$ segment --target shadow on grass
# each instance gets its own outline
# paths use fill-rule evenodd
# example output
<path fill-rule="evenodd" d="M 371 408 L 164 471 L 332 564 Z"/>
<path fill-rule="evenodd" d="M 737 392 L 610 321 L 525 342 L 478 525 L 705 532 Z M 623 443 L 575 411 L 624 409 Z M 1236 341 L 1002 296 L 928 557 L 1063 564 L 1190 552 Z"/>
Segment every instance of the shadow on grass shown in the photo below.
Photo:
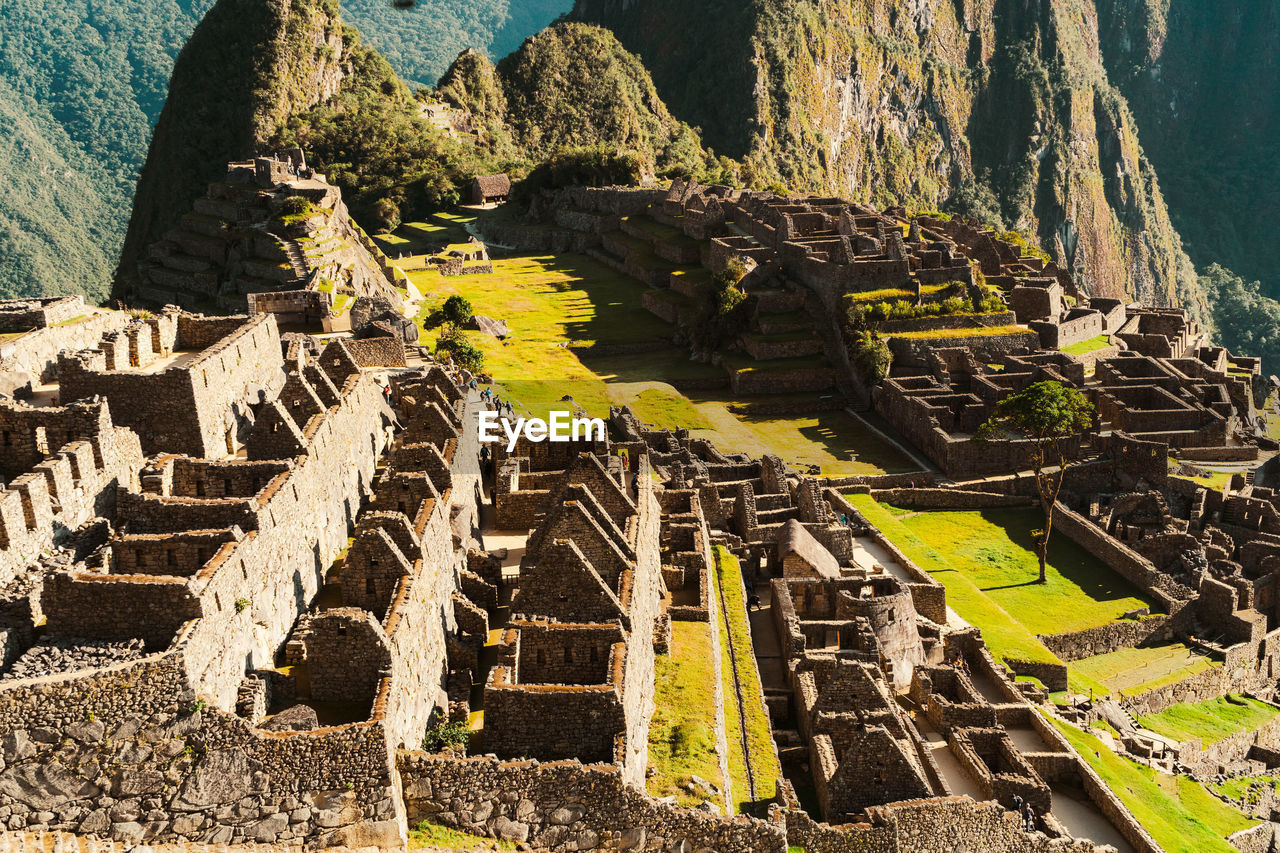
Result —
<path fill-rule="evenodd" d="M 1069 538 L 1059 532 L 1051 534 L 1048 552 L 1048 565 L 1065 580 L 1077 586 L 1086 595 L 1099 602 L 1132 597 L 1148 603 L 1154 610 L 1155 606 L 1148 595 L 1125 579 L 1105 563 Z M 1038 509 L 988 509 L 980 511 L 981 518 L 1002 529 L 1012 542 L 1035 559 L 1035 543 L 1031 531 L 1043 528 L 1044 522 L 1043 514 Z M 1038 584 L 1037 580 L 1030 584 L 1014 584 L 1009 586 L 1022 586 Z"/>
<path fill-rule="evenodd" d="M 980 587 L 981 591 L 986 592 L 1040 585 L 1039 578 L 1033 580 L 1021 583 L 1008 584 L 999 586 L 987 587 Z"/>
<path fill-rule="evenodd" d="M 811 442 L 821 445 L 834 457 L 841 460 L 850 460 L 878 468 L 886 473 L 908 473 L 920 469 L 908 457 L 843 412 L 816 412 L 817 425 L 799 427 L 799 432 Z"/>

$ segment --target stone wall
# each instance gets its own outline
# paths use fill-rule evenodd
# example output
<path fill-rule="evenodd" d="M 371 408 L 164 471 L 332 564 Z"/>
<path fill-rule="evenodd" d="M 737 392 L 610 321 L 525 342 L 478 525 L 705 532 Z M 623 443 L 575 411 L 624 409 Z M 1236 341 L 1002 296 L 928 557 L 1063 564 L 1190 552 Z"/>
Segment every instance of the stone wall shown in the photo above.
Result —
<path fill-rule="evenodd" d="M 1147 643 L 1156 643 L 1173 639 L 1173 620 L 1166 616 L 1154 616 L 1136 619 L 1126 619 L 1079 631 L 1052 635 L 1040 635 L 1039 639 L 1057 656 L 1065 662 L 1069 662 L 1122 649 L 1135 647 Z"/>
<path fill-rule="evenodd" d="M 246 721 L 207 707 L 186 684 L 184 661 L 189 630 L 171 651 L 107 669 L 6 683 L 0 714 L 6 769 L 0 776 L 0 819 L 11 829 L 54 829 L 96 834 L 136 844 L 155 839 L 190 839 L 212 843 L 283 842 L 314 838 L 322 844 L 358 841 L 395 847 L 401 836 L 398 791 L 379 721 L 307 732 L 255 732 Z"/>
<path fill-rule="evenodd" d="M 41 329 L 11 340 L 0 342 L 0 374 L 14 374 L 15 378 L 25 381 L 49 381 L 55 379 L 58 358 L 61 353 L 77 351 L 94 345 L 106 334 L 124 329 L 132 320 L 127 312 L 97 311 L 79 321 Z"/>
<path fill-rule="evenodd" d="M 785 853 L 788 845 L 781 828 L 748 817 L 729 819 L 655 800 L 624 781 L 614 768 L 583 766 L 577 762 L 502 762 L 489 758 L 452 759 L 413 751 L 397 756 L 410 823 L 425 819 L 465 831 L 523 842 L 551 851 L 602 850 L 659 851 L 686 850 L 751 851 L 755 853 Z"/>
<path fill-rule="evenodd" d="M 111 427 L 86 440 L 76 440 L 55 449 L 55 453 L 0 489 L 0 584 L 6 584 L 43 553 L 66 540 L 71 533 L 95 517 L 112 515 L 119 487 L 136 488 L 143 459 L 138 437 L 128 429 Z"/>
<path fill-rule="evenodd" d="M 346 381 L 339 404 L 314 422 L 307 451 L 294 468 L 252 499 L 198 499 L 121 493 L 121 516 L 140 532 L 172 532 L 239 527 L 248 534 L 227 553 L 220 553 L 191 578 L 125 576 L 83 572 L 59 578 L 49 587 L 48 628 L 52 633 L 107 638 L 145 636 L 154 643 L 163 643 L 195 606 L 202 615 L 190 638 L 191 684 L 221 708 L 232 709 L 243 671 L 271 663 L 275 650 L 293 625 L 301 601 L 310 601 L 319 589 L 323 571 L 346 545 L 347 533 L 363 495 L 368 495 L 375 466 L 388 437 L 381 417 L 381 390 L 365 376 L 354 376 Z M 110 608 L 94 605 L 109 596 Z"/>
<path fill-rule="evenodd" d="M 110 362 L 100 349 L 59 360 L 60 393 L 63 400 L 84 399 L 99 395 L 108 400 L 115 423 L 135 429 L 147 453 L 176 452 L 198 457 L 222 457 L 233 450 L 247 421 L 248 406 L 274 396 L 284 384 L 283 357 L 273 315 L 259 315 L 252 318 L 208 318 L 178 315 L 178 333 L 173 345 L 180 350 L 200 350 L 198 357 L 158 373 L 137 372 Z"/>
<path fill-rule="evenodd" d="M 1059 502 L 1054 511 L 1054 531 L 1067 537 L 1104 562 L 1121 576 L 1153 598 L 1166 613 L 1176 609 L 1176 604 L 1182 597 L 1180 587 L 1167 575 L 1158 571 L 1152 563 L 1087 520 Z"/>
<path fill-rule="evenodd" d="M 406 366 L 404 343 L 400 339 L 389 337 L 378 337 L 368 339 L 347 341 L 346 345 L 356 363 L 361 367 L 385 367 L 402 368 Z"/>
<path fill-rule="evenodd" d="M 802 848 L 808 853 L 955 853 L 958 849 L 986 853 L 1092 853 L 1098 848 L 1090 841 L 1051 839 L 1041 833 L 1026 833 L 1021 820 L 995 803 L 976 803 L 967 797 L 948 797 L 893 804 L 871 809 L 872 823 L 837 827 L 817 822 L 799 810 L 784 811 L 788 843 Z"/>

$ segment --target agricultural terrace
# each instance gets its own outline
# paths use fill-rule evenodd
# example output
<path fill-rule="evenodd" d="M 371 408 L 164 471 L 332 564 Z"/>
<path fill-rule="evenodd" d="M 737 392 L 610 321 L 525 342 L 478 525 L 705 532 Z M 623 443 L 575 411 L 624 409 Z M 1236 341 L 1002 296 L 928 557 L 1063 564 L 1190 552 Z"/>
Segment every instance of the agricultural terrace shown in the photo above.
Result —
<path fill-rule="evenodd" d="M 655 772 L 647 779 L 646 790 L 655 797 L 673 796 L 679 804 L 694 807 L 708 800 L 723 808 L 724 802 L 690 783 L 694 775 L 724 791 L 724 783 L 717 743 L 716 691 L 718 686 L 711 632 L 714 628 L 705 622 L 672 621 L 669 653 L 655 658 L 655 708 L 649 731 L 649 760 Z"/>
<path fill-rule="evenodd" d="M 1054 718 L 1053 723 L 1085 760 L 1129 809 L 1162 848 L 1170 853 L 1234 853 L 1235 848 L 1224 839 L 1230 835 L 1258 823 L 1212 795 L 1200 784 L 1188 776 L 1170 776 L 1116 754 L 1094 736 Z"/>
<path fill-rule="evenodd" d="M 606 416 L 610 405 L 629 405 L 642 421 L 660 428 L 688 427 L 695 437 L 710 439 L 724 452 L 742 452 L 756 457 L 773 452 L 795 466 L 819 466 L 825 475 L 841 476 L 917 470 L 917 466 L 898 449 L 885 442 L 845 411 L 815 411 L 802 415 L 753 414 L 727 387 L 725 368 L 689 360 L 688 353 L 670 343 L 675 328 L 646 311 L 641 303 L 645 286 L 586 256 L 568 254 L 496 258 L 492 274 L 446 277 L 423 267 L 419 256 L 396 260 L 426 297 L 419 320 L 456 293 L 470 301 L 476 314 L 506 321 L 512 333 L 504 342 L 475 331 L 467 335 L 486 355 L 486 368 L 503 396 L 516 402 L 518 411 L 544 416 L 548 410 L 573 405 L 594 416 Z M 456 226 L 414 222 L 383 243 L 392 258 L 458 239 Z M 438 332 L 426 331 L 422 343 L 432 345 Z M 787 402 L 787 396 L 773 395 L 769 402 Z"/>
<path fill-rule="evenodd" d="M 1158 713 L 1137 718 L 1138 723 L 1149 730 L 1181 742 L 1199 740 L 1203 749 L 1242 731 L 1254 731 L 1280 714 L 1280 707 L 1249 697 L 1233 694 L 1199 703 L 1178 703 Z"/>

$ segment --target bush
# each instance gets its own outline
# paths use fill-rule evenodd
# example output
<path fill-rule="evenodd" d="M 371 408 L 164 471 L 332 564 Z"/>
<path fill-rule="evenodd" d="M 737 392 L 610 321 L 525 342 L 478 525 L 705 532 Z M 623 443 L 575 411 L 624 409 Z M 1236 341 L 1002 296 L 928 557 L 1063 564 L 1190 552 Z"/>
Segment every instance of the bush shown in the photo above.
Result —
<path fill-rule="evenodd" d="M 862 377 L 872 384 L 880 383 L 888 374 L 892 361 L 892 355 L 886 342 L 868 332 L 864 331 L 854 337 L 851 346 L 851 360 L 854 367 Z"/>
<path fill-rule="evenodd" d="M 741 256 L 735 256 L 727 262 L 725 269 L 715 275 L 715 281 L 721 289 L 737 286 L 746 276 L 750 272 L 746 259 Z"/>
<path fill-rule="evenodd" d="M 376 233 L 389 233 L 399 227 L 402 221 L 400 205 L 390 197 L 382 197 L 373 201 L 370 210 L 371 223 Z"/>
<path fill-rule="evenodd" d="M 312 209 L 312 204 L 306 197 L 300 196 L 289 196 L 280 204 L 280 211 L 282 215 L 291 216 L 304 215 L 310 213 Z"/>
<path fill-rule="evenodd" d="M 466 747 L 472 734 L 463 720 L 458 722 L 440 723 L 427 729 L 421 747 L 428 752 L 436 752 L 457 747 Z"/>
<path fill-rule="evenodd" d="M 450 325 L 437 339 L 435 352 L 436 356 L 442 360 L 452 357 L 456 365 L 473 373 L 478 373 L 483 370 L 485 359 L 483 352 L 468 340 L 457 325 Z"/>
<path fill-rule="evenodd" d="M 653 163 L 648 156 L 634 151 L 618 150 L 607 145 L 561 149 L 531 171 L 527 177 L 513 186 L 511 197 L 513 202 L 525 207 L 542 191 L 574 186 L 638 185 L 653 174 Z"/>

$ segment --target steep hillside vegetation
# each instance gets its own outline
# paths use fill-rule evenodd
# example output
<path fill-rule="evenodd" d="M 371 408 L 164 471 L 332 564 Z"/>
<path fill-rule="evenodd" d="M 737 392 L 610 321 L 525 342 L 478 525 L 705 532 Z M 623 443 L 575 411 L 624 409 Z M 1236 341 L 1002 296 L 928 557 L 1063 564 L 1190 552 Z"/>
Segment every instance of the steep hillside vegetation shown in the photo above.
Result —
<path fill-rule="evenodd" d="M 1273 224 L 1280 215 L 1280 154 L 1274 142 L 1280 130 L 1280 6 L 1266 0 L 1244 0 L 1227 5 L 1185 0 L 1098 0 L 1103 49 L 1108 71 L 1128 100 L 1143 130 L 1146 149 L 1160 176 L 1172 218 L 1197 266 L 1209 267 L 1202 277 L 1223 344 L 1264 356 L 1267 371 L 1280 372 L 1280 270 L 1271 258 Z"/>
<path fill-rule="evenodd" d="M 7 191 L 0 194 L 0 297 L 60 292 L 81 292 L 96 300 L 106 296 L 128 224 L 134 192 L 152 130 L 164 104 L 173 62 L 214 0 L 7 0 L 0 15 L 0 110 L 10 131 L 0 143 L 0 168 L 6 176 Z M 473 46 L 500 58 L 571 5 L 570 0 L 419 0 L 412 8 L 396 8 L 387 0 L 346 0 L 344 11 L 376 46 L 388 53 L 399 75 L 423 86 L 434 81 L 463 47 Z M 216 78 L 225 71 L 215 65 L 207 68 L 208 91 L 217 94 Z"/>
<path fill-rule="evenodd" d="M 441 79 L 438 93 L 455 105 L 470 112 L 496 155 L 516 154 L 536 163 L 568 147 L 597 145 L 637 152 L 649 158 L 660 173 L 705 174 L 720 169 L 713 156 L 703 150 L 697 131 L 671 115 L 643 64 L 605 28 L 561 22 L 534 36 L 495 67 L 475 51 L 464 52 Z"/>
<path fill-rule="evenodd" d="M 474 175 L 494 170 L 496 166 L 486 151 L 478 151 L 472 141 L 452 139 L 421 114 L 417 98 L 404 86 L 381 55 L 352 41 L 346 75 L 337 95 L 323 100 L 306 110 L 294 114 L 271 135 L 268 147 L 278 149 L 295 145 L 306 151 L 312 165 L 322 171 L 330 181 L 340 187 L 353 216 L 369 230 L 389 230 L 398 226 L 404 216 L 424 217 L 428 212 L 460 202 Z"/>
<path fill-rule="evenodd" d="M 1280 206 L 1280 153 L 1274 142 L 1280 132 L 1280 6 L 1268 0 L 1242 0 L 1227 5 L 1180 0 L 1098 0 L 1107 70 L 1126 96 L 1143 130 L 1146 150 L 1159 173 L 1172 215 L 1196 264 L 1222 263 L 1248 278 L 1259 278 L 1272 296 L 1280 295 L 1280 270 L 1260 247 L 1271 241 Z"/>
<path fill-rule="evenodd" d="M 145 246 L 160 237 L 210 184 L 223 176 L 227 162 L 263 150 L 287 117 L 338 93 L 359 36 L 341 24 L 335 0 L 220 0 L 200 23 L 175 64 L 168 94 L 141 174 L 113 292 L 124 294 Z"/>
<path fill-rule="evenodd" d="M 572 6 L 572 0 L 419 0 L 411 6 L 397 7 L 388 0 L 344 0 L 342 6 L 344 18 L 357 27 L 372 46 L 380 51 L 412 87 L 432 86 L 459 53 L 473 47 L 496 59 L 515 51 L 526 37 L 541 30 Z"/>
<path fill-rule="evenodd" d="M 145 154 L 148 137 L 163 104 L 170 67 L 188 33 L 213 0 L 68 0 L 54 4 L 37 0 L 7 0 L 0 32 L 0 111 L 7 132 L 0 142 L 0 169 L 6 177 L 6 191 L 0 194 L 0 297 L 81 291 L 94 299 L 105 296 L 127 218 L 137 170 Z"/>
<path fill-rule="evenodd" d="M 914 208 L 949 208 L 1033 233 L 1097 293 L 1130 296 L 1202 310 L 1191 268 L 1169 219 L 1154 171 L 1143 156 L 1133 118 L 1102 66 L 1094 5 L 1086 0 L 1065 0 L 1017 5 L 998 0 L 753 0 L 743 3 L 715 0 L 692 5 L 674 0 L 579 0 L 573 16 L 608 25 L 649 64 L 660 93 L 679 117 L 701 127 L 710 146 L 747 159 L 748 178 L 760 184 L 775 177 L 793 188 L 831 192 L 881 204 L 902 201 Z"/>

